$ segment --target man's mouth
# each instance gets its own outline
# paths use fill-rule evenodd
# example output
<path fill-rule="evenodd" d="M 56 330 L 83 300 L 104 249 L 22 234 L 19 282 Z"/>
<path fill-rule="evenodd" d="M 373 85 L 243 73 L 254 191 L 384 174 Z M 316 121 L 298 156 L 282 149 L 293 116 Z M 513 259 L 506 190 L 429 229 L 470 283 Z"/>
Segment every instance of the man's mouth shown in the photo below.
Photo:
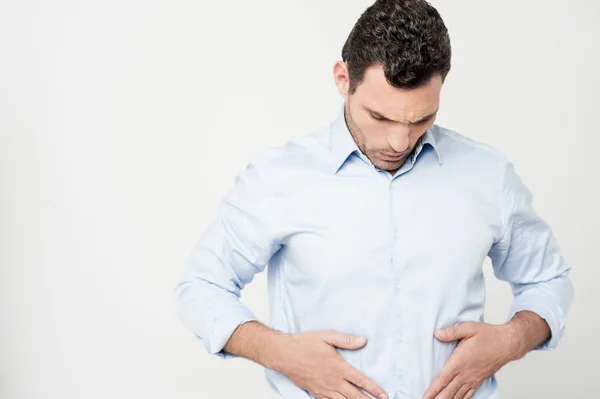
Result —
<path fill-rule="evenodd" d="M 402 153 L 391 153 L 393 154 L 381 152 L 382 156 L 385 160 L 393 161 L 397 161 L 401 159 L 408 151 L 408 150 Z"/>

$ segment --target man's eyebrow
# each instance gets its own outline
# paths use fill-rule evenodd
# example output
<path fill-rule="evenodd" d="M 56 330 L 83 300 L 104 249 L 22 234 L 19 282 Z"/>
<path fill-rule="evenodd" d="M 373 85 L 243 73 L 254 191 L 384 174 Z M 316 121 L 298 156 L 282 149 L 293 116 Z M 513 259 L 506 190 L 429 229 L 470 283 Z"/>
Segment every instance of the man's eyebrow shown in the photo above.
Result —
<path fill-rule="evenodd" d="M 372 110 L 366 106 L 363 105 L 363 108 L 367 111 L 371 113 L 378 118 L 398 123 L 400 123 L 399 121 L 391 120 L 393 119 L 384 116 L 380 113 L 376 111 Z M 438 112 L 439 108 L 435 111 L 435 112 L 416 121 L 412 122 L 409 123 L 413 124 L 417 124 L 428 119 L 432 117 Z"/>

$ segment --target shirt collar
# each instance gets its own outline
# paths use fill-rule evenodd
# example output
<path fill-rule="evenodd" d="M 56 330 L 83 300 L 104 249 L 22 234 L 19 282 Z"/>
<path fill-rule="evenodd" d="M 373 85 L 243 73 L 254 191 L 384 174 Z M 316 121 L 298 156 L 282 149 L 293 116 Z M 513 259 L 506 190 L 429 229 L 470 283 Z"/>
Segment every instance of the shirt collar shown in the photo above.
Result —
<path fill-rule="evenodd" d="M 332 154 L 332 166 L 334 175 L 337 172 L 350 155 L 356 151 L 358 155 L 363 155 L 355 142 L 347 126 L 344 113 L 345 100 L 339 109 L 335 119 L 330 125 L 330 147 Z M 436 142 L 434 130 L 436 125 L 432 124 L 420 138 L 411 156 L 411 162 L 414 164 L 418 155 L 422 150 L 425 144 L 429 144 L 435 151 L 437 155 L 439 164 L 441 165 L 441 157 Z"/>

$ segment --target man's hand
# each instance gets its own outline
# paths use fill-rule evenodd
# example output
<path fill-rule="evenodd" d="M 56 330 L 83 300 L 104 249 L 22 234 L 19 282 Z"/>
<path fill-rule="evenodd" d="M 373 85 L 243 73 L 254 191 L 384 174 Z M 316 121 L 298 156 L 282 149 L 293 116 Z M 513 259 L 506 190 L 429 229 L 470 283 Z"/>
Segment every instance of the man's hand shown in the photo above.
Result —
<path fill-rule="evenodd" d="M 357 340 L 361 337 L 341 333 L 331 330 L 319 330 L 290 335 L 283 340 L 283 345 L 278 351 L 277 370 L 283 373 L 298 386 L 306 390 L 318 399 L 370 399 L 358 387 L 362 388 L 377 398 L 387 399 L 385 392 L 373 381 L 346 362 L 336 349 L 341 348 L 355 350 L 362 347 L 366 344 L 366 340 L 363 336 L 361 341 Z"/>
<path fill-rule="evenodd" d="M 509 324 L 495 325 L 477 322 L 467 322 L 454 327 L 436 331 L 434 335 L 439 340 L 445 342 L 460 340 L 457 346 L 447 362 L 424 394 L 423 399 L 469 399 L 484 380 L 490 377 L 508 362 L 523 357 L 525 352 L 514 329 Z"/>

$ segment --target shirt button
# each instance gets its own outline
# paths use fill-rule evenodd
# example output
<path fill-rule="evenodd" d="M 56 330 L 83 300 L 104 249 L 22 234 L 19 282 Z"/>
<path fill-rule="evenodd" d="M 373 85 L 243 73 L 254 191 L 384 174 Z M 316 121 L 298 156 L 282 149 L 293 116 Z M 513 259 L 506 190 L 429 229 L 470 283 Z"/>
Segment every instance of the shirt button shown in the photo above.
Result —
<path fill-rule="evenodd" d="M 397 337 L 398 342 L 404 342 L 404 336 L 405 335 L 401 334 Z"/>
<path fill-rule="evenodd" d="M 403 385 L 400 389 L 400 392 L 404 394 L 406 393 L 406 390 L 404 386 Z"/>
<path fill-rule="evenodd" d="M 395 229 L 394 234 L 395 239 L 399 239 L 400 237 L 400 233 L 397 229 L 396 231 Z"/>
<path fill-rule="evenodd" d="M 401 284 L 399 283 L 397 283 L 395 287 L 396 289 L 396 290 L 400 291 L 402 288 Z"/>

